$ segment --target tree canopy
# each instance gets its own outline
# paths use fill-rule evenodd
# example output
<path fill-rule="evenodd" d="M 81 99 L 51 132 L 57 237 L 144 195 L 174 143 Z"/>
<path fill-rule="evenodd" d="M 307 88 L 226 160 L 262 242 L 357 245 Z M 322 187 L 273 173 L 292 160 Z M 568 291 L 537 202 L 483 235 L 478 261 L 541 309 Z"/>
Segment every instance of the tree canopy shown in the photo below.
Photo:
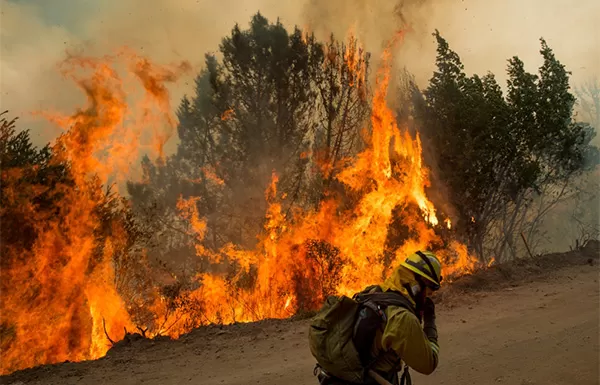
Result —
<path fill-rule="evenodd" d="M 544 39 L 540 39 L 543 62 L 537 74 L 526 72 L 524 63 L 517 57 L 509 58 L 507 69 L 508 78 L 506 96 L 492 74 L 467 76 L 458 54 L 450 49 L 448 43 L 437 30 L 434 35 L 438 44 L 436 62 L 437 69 L 423 93 L 424 98 L 418 112 L 424 135 L 435 151 L 430 157 L 435 163 L 435 171 L 440 182 L 448 188 L 450 202 L 456 210 L 458 230 L 463 232 L 472 247 L 480 256 L 484 256 L 484 242 L 495 224 L 507 213 L 507 205 L 512 207 L 511 216 L 525 211 L 532 192 L 540 194 L 547 186 L 555 186 L 584 169 L 586 162 L 597 149 L 589 145 L 594 133 L 588 124 L 573 120 L 574 95 L 570 92 L 569 73 L 556 57 Z M 502 225 L 511 227 L 515 222 L 510 220 Z"/>

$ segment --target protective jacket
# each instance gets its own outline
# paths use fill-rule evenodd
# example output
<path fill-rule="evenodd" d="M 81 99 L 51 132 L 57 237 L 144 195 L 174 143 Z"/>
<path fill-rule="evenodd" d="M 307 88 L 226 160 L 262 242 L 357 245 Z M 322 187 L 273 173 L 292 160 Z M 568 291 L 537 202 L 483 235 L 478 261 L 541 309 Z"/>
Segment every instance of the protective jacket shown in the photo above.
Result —
<path fill-rule="evenodd" d="M 436 368 L 438 364 L 439 347 L 437 339 L 437 331 L 434 317 L 425 317 L 423 326 L 415 315 L 407 309 L 395 306 L 389 306 L 384 310 L 388 320 L 383 331 L 378 331 L 372 347 L 372 357 L 378 357 L 372 367 L 377 372 L 387 373 L 399 370 L 402 361 L 412 369 L 423 374 L 431 374 Z M 380 286 L 383 291 L 395 291 L 401 293 L 415 305 L 409 290 L 413 287 L 418 286 L 413 273 L 402 267 L 398 267 L 387 280 L 383 282 Z"/>

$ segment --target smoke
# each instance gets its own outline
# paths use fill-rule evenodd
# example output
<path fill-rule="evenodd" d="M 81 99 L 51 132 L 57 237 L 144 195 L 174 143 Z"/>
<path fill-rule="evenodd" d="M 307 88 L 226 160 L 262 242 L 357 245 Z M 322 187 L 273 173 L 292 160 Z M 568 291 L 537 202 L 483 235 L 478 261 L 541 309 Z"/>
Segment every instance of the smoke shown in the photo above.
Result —
<path fill-rule="evenodd" d="M 559 57 L 573 73 L 573 84 L 580 84 L 600 69 L 600 35 L 598 27 L 600 3 L 594 0 L 580 0 L 575 8 L 569 0 L 435 0 L 310 0 L 287 2 L 272 0 L 133 0 L 127 1 L 57 0 L 50 2 L 42 0 L 0 0 L 2 8 L 1 37 L 1 107 L 29 122 L 29 112 L 48 109 L 71 110 L 82 99 L 77 90 L 57 74 L 56 65 L 65 55 L 66 50 L 102 55 L 126 44 L 160 63 L 185 59 L 201 69 L 205 52 L 216 52 L 221 38 L 229 33 L 235 22 L 245 26 L 257 10 L 273 21 L 278 17 L 287 26 L 297 25 L 312 30 L 319 38 L 326 38 L 331 32 L 340 38 L 352 30 L 373 55 L 374 65 L 386 42 L 403 25 L 410 29 L 396 57 L 396 65 L 407 66 L 422 87 L 434 70 L 435 44 L 431 34 L 436 27 L 462 57 L 467 73 L 494 72 L 502 82 L 507 59 L 514 55 L 520 56 L 532 72 L 540 64 L 538 39 L 543 36 Z M 34 139 L 41 142 L 50 140 L 57 133 L 45 124 L 34 125 Z M 173 105 L 183 94 L 191 91 L 191 76 L 172 89 Z"/>
<path fill-rule="evenodd" d="M 88 55 L 106 55 L 123 46 L 127 46 L 159 63 L 187 60 L 198 70 L 202 67 L 205 53 L 217 51 L 221 38 L 229 33 L 236 22 L 246 26 L 252 15 L 259 10 L 270 19 L 275 20 L 279 15 L 285 24 L 298 23 L 293 17 L 301 13 L 298 7 L 272 0 L 232 0 L 214 1 L 178 0 L 129 1 L 109 0 L 100 2 L 85 0 L 74 2 L 67 0 L 48 2 L 41 0 L 0 0 L 2 10 L 1 23 L 0 87 L 2 91 L 0 102 L 2 108 L 10 110 L 11 115 L 22 118 L 18 128 L 30 128 L 36 144 L 45 144 L 59 133 L 49 125 L 31 117 L 32 112 L 49 109 L 70 112 L 83 101 L 83 95 L 69 81 L 61 78 L 56 65 L 66 57 L 66 51 Z M 192 78 L 196 74 L 192 73 L 171 88 L 172 104 L 176 106 L 183 94 L 191 92 Z"/>
<path fill-rule="evenodd" d="M 396 2 L 381 0 L 331 0 L 327 1 L 309 0 L 303 13 L 308 25 L 313 25 L 314 31 L 322 36 L 330 31 L 341 36 L 352 27 L 371 52 L 377 53 L 393 33 L 404 25 L 408 27 L 406 38 L 398 53 L 397 64 L 405 65 L 416 77 L 418 83 L 423 86 L 431 76 L 434 66 L 436 48 L 432 33 L 437 28 L 463 60 L 467 73 L 485 73 L 490 70 L 503 80 L 508 57 L 517 55 L 524 60 L 529 70 L 534 72 L 541 63 L 539 55 L 539 38 L 544 37 L 560 59 L 573 73 L 573 82 L 577 85 L 600 70 L 600 38 L 599 27 L 600 3 L 593 0 L 578 1 L 576 8 L 567 0 L 532 0 L 525 2 L 513 0 L 401 0 Z"/>

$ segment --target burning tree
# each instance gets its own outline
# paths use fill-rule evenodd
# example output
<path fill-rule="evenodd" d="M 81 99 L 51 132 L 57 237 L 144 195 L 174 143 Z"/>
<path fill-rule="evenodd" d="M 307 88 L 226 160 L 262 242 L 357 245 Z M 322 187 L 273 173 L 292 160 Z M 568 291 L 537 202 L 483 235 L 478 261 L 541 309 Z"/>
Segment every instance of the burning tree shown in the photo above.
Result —
<path fill-rule="evenodd" d="M 279 176 L 279 190 L 284 192 L 287 206 L 317 207 L 327 186 L 333 181 L 343 162 L 356 154 L 361 147 L 360 132 L 368 118 L 368 55 L 352 37 L 345 43 L 331 38 L 325 45 L 297 28 L 289 34 L 280 22 L 271 23 L 258 13 L 251 21 L 249 29 L 245 30 L 236 25 L 220 46 L 222 61 L 208 54 L 205 67 L 197 77 L 194 98 L 183 98 L 180 106 L 178 131 L 181 141 L 175 154 L 162 163 L 153 164 L 149 160 L 144 163 L 145 183 L 130 184 L 129 189 L 136 212 L 165 233 L 165 227 L 177 228 L 178 214 L 175 204 L 179 197 L 198 196 L 198 209 L 207 221 L 209 230 L 203 242 L 216 249 L 230 242 L 251 248 L 256 242 L 256 235 L 262 228 L 267 207 L 262 195 L 274 170 Z M 183 254 L 187 248 L 184 236 L 179 244 L 180 250 L 173 253 Z M 163 255 L 172 251 L 160 247 L 151 253 Z M 172 229 L 167 236 L 175 240 L 178 231 Z"/>
<path fill-rule="evenodd" d="M 0 244 L 2 275 L 2 371 L 49 362 L 97 357 L 106 351 L 101 325 L 102 317 L 109 319 L 111 333 L 128 324 L 129 317 L 117 292 L 113 281 L 112 256 L 121 260 L 136 236 L 129 229 L 125 215 L 118 203 L 105 193 L 94 178 L 80 184 L 73 172 L 73 164 L 59 155 L 63 150 L 60 144 L 37 149 L 31 145 L 27 130 L 16 135 L 13 122 L 2 118 L 2 136 L 0 145 L 2 174 L 0 220 L 3 226 Z M 102 217 L 103 227 L 95 227 Z M 112 230 L 121 232 L 113 235 Z M 102 298 L 97 295 L 102 290 Z"/>
<path fill-rule="evenodd" d="M 343 45 L 330 43 L 324 51 L 330 56 L 318 66 L 326 74 L 319 77 L 335 84 L 349 82 L 346 94 L 340 94 L 331 83 L 321 90 L 323 105 L 330 107 L 321 127 L 331 140 L 321 144 L 330 158 L 326 163 L 320 156 L 309 157 L 309 164 L 325 171 L 324 176 L 332 183 L 315 205 L 299 203 L 291 206 L 287 200 L 290 185 L 285 183 L 286 167 L 274 171 L 264 199 L 266 211 L 256 245 L 230 242 L 216 248 L 206 237 L 216 232 L 210 217 L 193 226 L 188 233 L 198 256 L 206 260 L 206 267 L 194 279 L 198 286 L 187 293 L 200 300 L 207 321 L 226 323 L 288 316 L 299 310 L 315 309 L 325 296 L 334 292 L 349 293 L 381 279 L 410 250 L 444 243 L 436 231 L 446 226 L 438 220 L 434 206 L 427 198 L 424 190 L 428 183 L 428 172 L 422 161 L 420 140 L 411 136 L 407 129 L 398 125 L 386 101 L 390 67 L 391 47 L 385 52 L 372 101 L 370 122 L 361 151 L 351 157 L 352 146 L 340 139 L 352 131 L 339 129 L 347 124 L 357 126 L 356 116 L 351 124 L 344 120 L 344 104 L 361 103 L 366 94 L 361 71 L 366 70 L 365 61 L 361 61 L 359 52 L 351 49 L 340 50 Z M 277 164 L 277 153 L 270 154 L 269 135 L 261 140 L 262 130 L 253 140 L 264 149 L 261 157 L 251 157 L 239 142 L 245 137 L 239 133 L 252 128 L 257 111 L 242 119 L 248 108 L 240 102 L 241 107 L 234 103 L 223 103 L 221 110 L 209 103 L 212 118 L 195 120 L 192 112 L 183 116 L 189 129 L 197 123 L 203 134 L 194 136 L 204 144 L 217 143 L 225 137 L 231 149 L 221 149 L 227 154 L 238 154 L 227 159 L 234 165 L 223 168 L 222 157 L 209 167 L 217 172 L 216 192 L 236 186 L 243 177 L 235 166 L 260 168 L 265 159 L 270 164 Z M 458 243 L 448 243 L 441 253 L 448 263 L 447 268 L 450 276 L 474 269 L 474 262 Z M 203 215 L 197 209 L 204 207 L 204 196 L 186 197 L 182 196 L 172 214 L 185 217 L 190 224 Z M 254 69 L 245 72 L 223 73 L 218 87 L 197 96 L 208 95 L 218 101 L 219 89 L 235 90 L 244 79 L 227 82 L 230 76 L 242 77 L 242 73 L 254 74 Z M 253 34 L 266 28 L 261 18 L 256 17 L 246 33 L 234 29 L 227 45 L 236 39 L 259 38 Z M 406 230 L 403 235 L 390 237 L 389 226 L 400 213 Z M 296 32 L 302 44 L 315 44 L 315 52 L 323 48 Z M 182 143 L 180 149 L 190 156 L 200 156 Z M 190 112 L 187 98 L 182 105 L 183 110 Z M 212 156 L 202 156 L 200 162 L 209 162 Z M 255 60 L 243 59 L 250 62 L 261 62 L 259 52 Z M 223 154 L 207 147 L 209 154 Z M 335 151 L 326 143 L 337 142 Z M 200 174 L 201 184 L 210 179 Z M 172 328 L 175 335 L 186 329 Z M 279 25 L 270 26 L 279 34 Z M 301 140 L 296 153 L 300 158 Z M 237 107 L 220 112 L 232 104 Z M 345 159 L 333 160 L 345 153 Z M 208 61 L 209 67 L 215 65 L 215 61 Z M 214 132 L 205 133 L 212 125 Z M 144 192 L 148 186 L 139 186 Z M 237 177 L 233 181 L 229 172 Z M 300 141 L 305 135 L 296 136 Z"/>
<path fill-rule="evenodd" d="M 138 244 L 145 242 L 143 229 L 138 227 L 129 210 L 127 202 L 110 190 L 111 180 L 129 172 L 124 168 L 136 155 L 144 136 L 135 122 L 143 121 L 146 128 L 152 127 L 153 118 L 171 123 L 168 100 L 162 83 L 174 78 L 185 66 L 178 68 L 155 67 L 148 61 L 126 50 L 100 60 L 71 56 L 61 65 L 65 75 L 73 79 L 86 94 L 88 105 L 70 116 L 46 113 L 46 117 L 64 128 L 64 133 L 51 145 L 38 150 L 31 145 L 27 131 L 16 134 L 13 121 L 1 120 L 1 206 L 2 238 L 0 243 L 2 258 L 1 301 L 2 327 L 2 372 L 45 363 L 96 358 L 105 354 L 109 347 L 108 334 L 116 339 L 122 337 L 124 328 L 133 329 L 131 310 L 155 296 L 155 289 L 149 285 L 150 278 L 143 262 Z M 123 59 L 133 76 L 140 81 L 146 94 L 139 109 L 129 109 L 120 77 L 112 65 Z M 164 143 L 164 132 L 161 127 L 149 139 L 150 147 L 160 152 Z M 167 114 L 157 116 L 151 111 L 155 106 Z"/>

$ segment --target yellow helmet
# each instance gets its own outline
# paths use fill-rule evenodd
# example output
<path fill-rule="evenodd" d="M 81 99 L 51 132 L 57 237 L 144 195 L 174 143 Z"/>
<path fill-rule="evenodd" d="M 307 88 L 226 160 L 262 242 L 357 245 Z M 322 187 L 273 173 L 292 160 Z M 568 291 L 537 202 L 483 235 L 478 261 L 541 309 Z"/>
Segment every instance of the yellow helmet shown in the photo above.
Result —
<path fill-rule="evenodd" d="M 434 253 L 427 251 L 417 251 L 413 254 L 410 254 L 400 265 L 410 270 L 426 280 L 425 284 L 433 290 L 438 290 L 442 281 L 441 270 L 441 263 Z"/>

